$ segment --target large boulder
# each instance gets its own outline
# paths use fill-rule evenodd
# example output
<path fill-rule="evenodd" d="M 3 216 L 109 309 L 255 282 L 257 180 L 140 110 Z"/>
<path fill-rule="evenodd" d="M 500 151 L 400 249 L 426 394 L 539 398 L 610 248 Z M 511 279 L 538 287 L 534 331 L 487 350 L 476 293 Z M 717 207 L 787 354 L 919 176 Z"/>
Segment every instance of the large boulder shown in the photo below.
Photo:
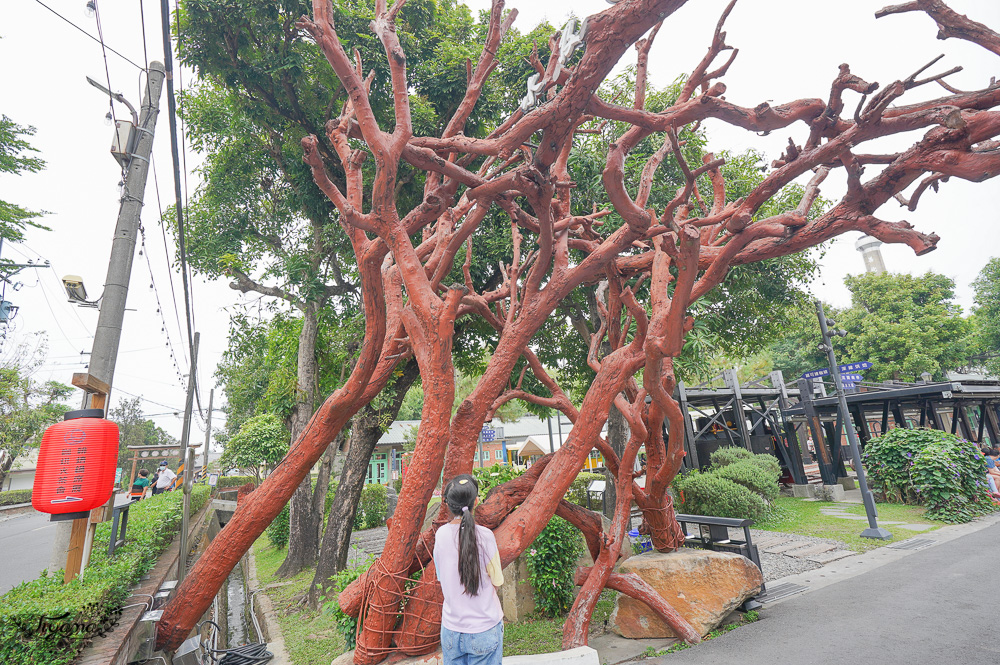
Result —
<path fill-rule="evenodd" d="M 763 583 L 761 572 L 751 561 L 737 554 L 685 548 L 671 553 L 650 552 L 628 558 L 620 562 L 616 570 L 622 573 L 635 573 L 649 584 L 692 625 L 699 634 L 705 635 L 717 626 L 737 607 L 747 599 L 758 594 Z M 663 638 L 676 636 L 644 603 L 619 593 L 609 622 L 613 631 L 626 638 Z"/>

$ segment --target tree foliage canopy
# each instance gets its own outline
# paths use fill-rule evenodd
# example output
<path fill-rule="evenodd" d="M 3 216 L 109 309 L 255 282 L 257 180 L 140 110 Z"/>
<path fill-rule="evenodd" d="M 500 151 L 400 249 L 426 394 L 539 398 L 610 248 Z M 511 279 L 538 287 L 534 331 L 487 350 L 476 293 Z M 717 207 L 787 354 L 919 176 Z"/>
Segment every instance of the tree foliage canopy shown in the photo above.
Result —
<path fill-rule="evenodd" d="M 276 465 L 287 454 L 289 446 L 289 434 L 278 417 L 272 414 L 263 414 L 249 419 L 242 426 L 238 432 L 229 439 L 219 463 L 221 468 L 225 471 L 235 468 L 244 471 L 250 471 L 259 481 L 262 470 L 266 473 Z"/>
<path fill-rule="evenodd" d="M 37 446 L 46 428 L 59 421 L 70 408 L 63 402 L 73 393 L 73 388 L 54 381 L 40 382 L 33 378 L 34 369 L 41 363 L 45 346 L 40 346 L 36 357 L 25 357 L 20 353 L 14 355 L 22 362 L 13 362 L 6 366 L 0 366 L 0 486 L 6 473 L 15 463 L 18 457 L 24 454 L 29 447 Z"/>
<path fill-rule="evenodd" d="M 0 115 L 0 173 L 19 174 L 27 172 L 36 172 L 44 168 L 45 162 L 33 154 L 38 151 L 33 148 L 25 137 L 31 137 L 35 132 L 35 127 L 19 125 L 6 115 Z M 32 220 L 44 213 L 27 209 L 17 204 L 0 199 L 0 241 L 6 240 L 17 242 L 22 241 L 24 230 L 28 227 L 47 228 Z M 0 275 L 4 274 L 4 264 L 11 261 L 0 258 Z"/>
<path fill-rule="evenodd" d="M 946 371 L 964 365 L 968 355 L 968 336 L 972 328 L 955 301 L 955 282 L 944 275 L 929 272 L 919 276 L 869 273 L 846 277 L 845 282 L 852 295 L 852 305 L 841 316 L 837 324 L 848 331 L 841 355 L 845 362 L 868 360 L 875 366 L 865 374 L 866 379 L 878 381 L 890 379 L 916 382 L 925 371 L 931 373 L 935 379 L 944 380 Z"/>
<path fill-rule="evenodd" d="M 974 351 L 980 356 L 981 361 L 992 375 L 1000 377 L 1000 258 L 991 258 L 984 267 L 972 285 L 974 290 L 975 306 L 973 310 L 973 322 L 975 333 Z"/>
<path fill-rule="evenodd" d="M 878 382 L 888 380 L 917 381 L 924 372 L 932 373 L 934 379 L 943 380 L 946 372 L 965 365 L 970 352 L 972 325 L 955 302 L 955 282 L 944 275 L 929 272 L 918 276 L 894 273 L 849 275 L 844 280 L 853 297 L 851 306 L 842 310 L 826 307 L 827 316 L 836 321 L 836 327 L 847 331 L 847 336 L 832 339 L 839 360 L 843 363 L 869 361 L 875 365 L 864 373 L 865 380 Z M 787 381 L 805 372 L 827 367 L 827 357 L 817 347 L 821 338 L 815 307 L 810 303 L 796 312 L 785 334 L 771 346 L 774 365 L 784 373 Z"/>

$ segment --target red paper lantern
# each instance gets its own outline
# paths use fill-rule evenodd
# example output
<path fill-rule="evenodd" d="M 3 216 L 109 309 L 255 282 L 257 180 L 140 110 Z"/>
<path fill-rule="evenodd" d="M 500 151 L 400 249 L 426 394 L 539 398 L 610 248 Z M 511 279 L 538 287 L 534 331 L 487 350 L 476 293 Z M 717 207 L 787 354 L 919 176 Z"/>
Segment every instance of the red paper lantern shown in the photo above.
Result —
<path fill-rule="evenodd" d="M 112 494 L 119 447 L 119 430 L 116 424 L 103 418 L 103 409 L 88 409 L 65 413 L 64 421 L 51 426 L 45 432 L 41 441 L 32 494 L 32 505 L 36 511 L 52 514 L 85 512 L 107 503 Z"/>

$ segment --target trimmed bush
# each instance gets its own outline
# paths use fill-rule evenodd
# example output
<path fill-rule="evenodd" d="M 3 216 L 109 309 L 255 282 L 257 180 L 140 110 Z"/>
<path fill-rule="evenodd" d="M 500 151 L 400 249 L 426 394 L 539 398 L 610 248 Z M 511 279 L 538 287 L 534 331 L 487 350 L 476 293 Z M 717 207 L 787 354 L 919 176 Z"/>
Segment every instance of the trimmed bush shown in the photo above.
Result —
<path fill-rule="evenodd" d="M 268 526 L 265 531 L 267 538 L 272 545 L 277 548 L 282 548 L 286 546 L 289 540 L 290 536 L 289 506 L 286 504 L 282 510 Z"/>
<path fill-rule="evenodd" d="M 256 483 L 256 479 L 252 476 L 220 476 L 215 489 L 223 489 L 236 488 L 244 485 L 248 483 Z"/>
<path fill-rule="evenodd" d="M 369 529 L 384 525 L 388 508 L 386 487 L 377 483 L 372 483 L 364 486 L 354 519 L 354 529 L 359 530 Z"/>
<path fill-rule="evenodd" d="M 976 445 L 958 437 L 938 430 L 896 428 L 868 442 L 862 458 L 870 484 L 878 499 L 890 502 L 926 505 L 928 518 L 951 523 L 961 523 L 996 510 L 988 494 L 985 463 Z"/>
<path fill-rule="evenodd" d="M 564 498 L 571 503 L 586 507 L 587 505 L 587 489 L 592 481 L 606 479 L 603 473 L 580 472 L 571 484 Z"/>
<path fill-rule="evenodd" d="M 32 491 L 31 489 L 23 489 L 21 490 L 13 490 L 2 492 L 0 492 L 0 506 L 5 506 L 26 503 L 30 503 L 31 499 Z"/>
<path fill-rule="evenodd" d="M 765 519 L 769 514 L 771 506 L 763 497 L 744 486 L 711 472 L 703 473 L 694 471 L 682 476 L 675 477 L 673 487 L 680 500 L 678 507 L 680 512 L 692 514 L 743 519 L 748 518 L 758 521 Z"/>
<path fill-rule="evenodd" d="M 532 585 L 535 592 L 535 606 L 537 611 L 545 617 L 559 617 L 569 610 L 574 600 L 574 589 L 573 574 L 583 546 L 581 533 L 573 525 L 554 515 L 527 551 L 527 567 Z"/>
<path fill-rule="evenodd" d="M 746 460 L 764 470 L 770 476 L 774 478 L 775 487 L 782 474 L 782 468 L 777 458 L 773 455 L 764 453 L 766 454 L 757 454 Z"/>
<path fill-rule="evenodd" d="M 710 455 L 710 463 L 712 467 L 718 468 L 744 460 L 748 460 L 754 457 L 753 453 L 741 447 L 733 446 L 726 446 L 713 451 Z"/>
<path fill-rule="evenodd" d="M 779 488 L 777 481 L 780 474 L 773 471 L 766 470 L 753 459 L 749 459 L 733 463 L 712 471 L 714 476 L 732 481 L 760 495 L 771 504 L 778 498 Z"/>
<path fill-rule="evenodd" d="M 45 571 L 39 579 L 23 583 L 0 598 L 0 661 L 6 665 L 64 665 L 74 660 L 90 639 L 109 630 L 118 618 L 132 587 L 156 562 L 180 528 L 183 496 L 182 492 L 169 492 L 141 501 L 131 507 L 125 543 L 111 559 L 107 554 L 111 523 L 105 522 L 98 526 L 90 563 L 83 575 L 64 585 L 61 573 L 50 575 Z M 209 487 L 201 485 L 193 487 L 191 502 L 192 512 L 199 510 L 209 498 Z"/>

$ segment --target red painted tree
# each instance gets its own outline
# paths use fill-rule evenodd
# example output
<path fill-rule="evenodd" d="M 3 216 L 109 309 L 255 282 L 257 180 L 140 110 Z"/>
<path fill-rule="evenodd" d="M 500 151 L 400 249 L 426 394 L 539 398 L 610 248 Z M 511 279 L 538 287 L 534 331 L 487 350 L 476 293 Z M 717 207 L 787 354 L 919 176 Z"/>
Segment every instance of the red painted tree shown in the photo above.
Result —
<path fill-rule="evenodd" d="M 482 56 L 468 71 L 468 91 L 441 136 L 413 136 L 405 57 L 393 25 L 402 2 L 377 1 L 371 28 L 384 45 L 391 71 L 396 124 L 390 132 L 380 126 L 371 109 L 363 64 L 342 48 L 327 2 L 316 0 L 313 18 L 298 23 L 318 42 L 351 100 L 325 129 L 347 174 L 343 191 L 329 179 L 314 136 L 302 140 L 315 180 L 336 206 L 357 256 L 365 305 L 366 333 L 361 353 L 348 382 L 325 402 L 277 470 L 247 499 L 188 576 L 161 623 L 160 646 L 175 647 L 185 637 L 239 558 L 280 509 L 347 420 L 380 391 L 401 359 L 413 355 L 419 364 L 425 395 L 419 438 L 383 552 L 368 574 L 339 595 L 342 610 L 364 616 L 354 662 L 373 665 L 393 652 L 423 654 L 437 645 L 441 600 L 430 557 L 435 529 L 420 532 L 437 479 L 471 471 L 480 425 L 505 401 L 521 399 L 559 409 L 575 424 L 565 444 L 519 478 L 495 489 L 477 511 L 477 521 L 495 530 L 504 565 L 528 547 L 554 513 L 582 529 L 596 564 L 576 573 L 582 589 L 565 623 L 564 648 L 585 644 L 590 617 L 601 590 L 610 587 L 643 600 L 689 642 L 701 639 L 672 608 L 637 577 L 613 574 L 634 500 L 657 551 L 671 551 L 683 542 L 666 489 L 682 465 L 684 432 L 673 367 L 693 322 L 688 308 L 723 281 L 731 267 L 801 251 L 847 231 L 862 231 L 889 243 L 906 243 L 919 255 L 933 250 L 939 237 L 874 216 L 880 206 L 917 183 L 906 200 L 912 210 L 925 188 L 951 176 L 980 182 L 1000 173 L 1000 84 L 972 92 L 957 92 L 941 79 L 951 72 L 918 78 L 927 68 L 881 89 L 842 66 L 827 98 L 744 108 L 725 100 L 722 78 L 737 53 L 726 44 L 722 16 L 707 54 L 692 71 L 675 103 L 658 113 L 644 109 L 648 50 L 658 29 L 685 0 L 625 0 L 586 20 L 584 29 L 553 35 L 549 62 L 533 61 L 538 72 L 520 109 L 484 138 L 461 133 L 495 64 L 495 53 L 516 12 L 503 15 L 503 0 L 495 0 Z M 805 140 L 790 145 L 759 185 L 743 198 L 728 200 L 719 158 L 688 165 L 678 139 L 679 131 L 708 117 L 756 132 L 805 126 Z M 595 287 L 601 324 L 586 359 L 596 375 L 578 410 L 531 350 L 532 337 L 574 288 Z M 612 208 L 583 215 L 572 214 L 574 137 L 610 119 L 628 127 L 609 147 L 601 179 Z M 451 351 L 455 320 L 461 316 L 480 317 L 499 334 L 487 368 L 476 388 L 452 417 L 455 386 Z M 509 217 L 513 254 L 502 284 L 491 292 L 477 293 L 470 272 L 478 227 L 492 209 Z M 617 480 L 614 518 L 607 532 L 596 515 L 561 499 L 590 451 L 597 447 Z M 920 0 L 882 12 L 924 10 L 942 25 L 942 34 L 967 39 L 997 52 L 1000 36 L 932 0 Z M 638 52 L 636 93 L 630 105 L 602 99 L 597 92 L 614 66 L 633 44 Z M 665 160 L 675 160 L 686 180 L 663 210 L 647 207 L 654 174 Z M 426 172 L 424 199 L 411 210 L 400 210 L 395 199 L 398 169 L 403 162 Z M 620 458 L 600 435 L 612 403 L 624 414 L 632 434 Z M 787 185 L 811 174 L 798 207 L 767 218 L 761 207 Z M 810 212 L 829 171 L 845 169 L 847 193 L 822 214 Z M 625 157 L 651 135 L 663 142 L 635 182 L 625 182 Z M 861 150 L 871 140 L 916 129 L 923 137 L 902 153 L 874 154 Z M 947 97 L 906 105 L 898 102 L 908 89 L 937 82 L 948 90 Z M 549 394 L 530 394 L 513 374 L 521 359 Z M 645 488 L 633 482 L 633 459 L 643 445 L 648 459 Z M 402 604 L 406 578 L 423 567 L 423 575 Z M 860 93 L 860 103 L 845 114 L 844 92 Z M 445 284 L 446 277 L 460 263 L 465 283 Z M 601 232 L 604 217 L 622 221 L 614 232 Z M 443 504 L 435 527 L 451 518 Z"/>

